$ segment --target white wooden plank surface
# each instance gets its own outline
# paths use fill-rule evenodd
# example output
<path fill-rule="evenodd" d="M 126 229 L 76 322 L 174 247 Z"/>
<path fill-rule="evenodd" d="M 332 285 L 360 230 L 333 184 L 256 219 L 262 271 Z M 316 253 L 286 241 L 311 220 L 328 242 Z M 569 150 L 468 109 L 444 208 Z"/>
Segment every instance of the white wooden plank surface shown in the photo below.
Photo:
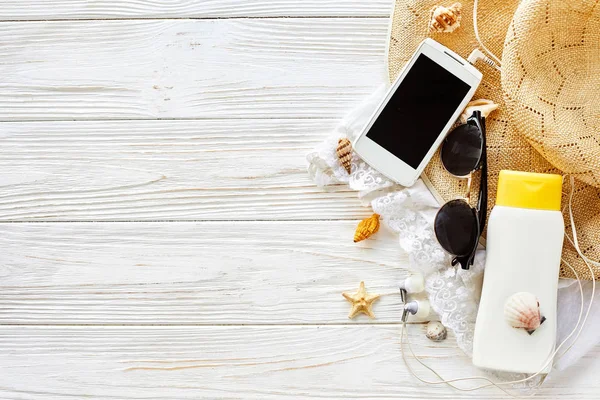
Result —
<path fill-rule="evenodd" d="M 74 398 L 113 399 L 273 399 L 290 398 L 341 399 L 357 398 L 382 399 L 408 399 L 457 398 L 460 394 L 442 386 L 427 386 L 416 382 L 409 374 L 401 358 L 399 347 L 399 326 L 372 326 L 355 326 L 185 327 L 0 327 L 0 396 L 4 399 L 38 400 Z M 432 343 L 425 338 L 423 325 L 409 326 L 411 340 L 425 360 L 447 377 L 456 377 L 476 373 L 469 361 L 455 346 L 453 336 L 443 343 Z M 535 399 L 595 399 L 600 388 L 600 365 L 593 361 L 600 353 L 595 352 L 584 360 L 579 371 L 552 382 L 553 389 L 544 389 Z M 498 399 L 507 397 L 493 388 L 464 395 L 460 398 Z"/>
<path fill-rule="evenodd" d="M 395 235 L 383 230 L 372 239 L 357 245 L 350 240 L 357 220 L 368 214 L 352 193 L 340 187 L 328 193 L 315 188 L 304 173 L 304 154 L 355 104 L 385 80 L 384 53 L 390 1 L 326 0 L 321 1 L 211 0 L 203 1 L 87 0 L 31 1 L 3 0 L 0 5 L 0 22 L 0 35 L 0 181 L 0 345 L 0 399 L 99 398 L 103 399 L 328 398 L 458 398 L 449 388 L 421 385 L 409 376 L 398 351 L 399 296 L 386 296 L 374 307 L 378 320 L 347 320 L 348 305 L 339 292 L 354 289 L 362 279 L 373 292 L 395 292 L 397 283 L 408 274 L 406 257 L 400 253 Z M 538 399 L 597 399 L 600 392 L 598 348 L 571 371 L 549 382 Z M 423 339 L 423 325 L 409 327 L 417 351 L 449 378 L 476 373 L 452 338 L 438 345 Z M 499 391 L 489 390 L 459 397 L 506 398 Z M 17 221 L 110 221 L 159 220 L 164 222 L 79 222 L 13 223 Z M 211 220 L 202 222 L 178 222 L 174 220 Z"/>
<path fill-rule="evenodd" d="M 88 121 L 0 123 L 0 220 L 11 221 L 41 220 L 86 221 L 112 220 L 271 219 L 361 219 L 369 215 L 369 208 L 361 206 L 356 194 L 344 185 L 326 191 L 316 187 L 307 177 L 305 155 L 330 132 L 338 121 L 331 119 L 270 119 L 264 120 L 130 121 Z"/>
<path fill-rule="evenodd" d="M 388 21 L 383 18 L 286 18 L 279 19 L 64 21 L 40 22 L 6 22 L 0 24 L 0 57 L 3 61 L 0 65 L 0 121 L 15 120 L 201 118 L 341 117 L 355 104 L 385 80 L 384 55 Z"/>
<path fill-rule="evenodd" d="M 344 291 L 355 291 L 361 279 L 366 282 L 367 289 L 375 293 L 393 293 L 377 302 L 374 309 L 378 320 L 372 321 L 365 317 L 358 318 L 356 322 L 399 322 L 401 308 L 396 286 L 407 276 L 407 261 L 397 244 L 397 235 L 384 229 L 371 239 L 357 244 L 352 241 L 356 221 L 310 221 L 306 222 L 115 223 L 64 223 L 0 224 L 0 323 L 21 324 L 251 324 L 347 323 L 350 304 L 340 295 Z"/>
<path fill-rule="evenodd" d="M 0 20 L 38 20 L 71 19 L 156 18 L 217 18 L 250 17 L 331 16 L 335 17 L 352 16 L 374 16 L 385 17 L 389 16 L 392 1 L 388 0 L 270 0 L 180 0 L 158 1 L 132 0 L 54 0 L 50 6 L 47 0 L 3 0 L 0 9 Z"/>

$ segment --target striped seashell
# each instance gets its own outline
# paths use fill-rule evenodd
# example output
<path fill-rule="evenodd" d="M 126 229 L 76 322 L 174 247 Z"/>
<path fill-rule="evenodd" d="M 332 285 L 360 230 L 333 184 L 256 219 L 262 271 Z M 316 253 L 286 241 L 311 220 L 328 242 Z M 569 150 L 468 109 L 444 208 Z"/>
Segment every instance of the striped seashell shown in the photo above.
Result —
<path fill-rule="evenodd" d="M 432 9 L 431 13 L 430 30 L 436 32 L 445 32 L 449 33 L 452 32 L 460 26 L 462 4 L 457 2 L 448 7 L 442 6 L 438 6 Z"/>
<path fill-rule="evenodd" d="M 354 236 L 354 241 L 355 243 L 366 239 L 374 234 L 379 230 L 380 224 L 379 218 L 379 214 L 375 213 L 370 217 L 365 219 L 360 222 L 357 227 Z"/>
<path fill-rule="evenodd" d="M 341 164 L 347 172 L 349 174 L 351 174 L 352 149 L 351 141 L 347 138 L 343 138 L 338 140 L 338 145 L 336 149 L 336 153 L 339 160 Z"/>
<path fill-rule="evenodd" d="M 532 293 L 526 292 L 518 292 L 509 297 L 504 306 L 504 317 L 508 324 L 515 328 L 521 328 L 525 330 L 531 335 L 545 320 L 540 311 L 538 299 Z"/>

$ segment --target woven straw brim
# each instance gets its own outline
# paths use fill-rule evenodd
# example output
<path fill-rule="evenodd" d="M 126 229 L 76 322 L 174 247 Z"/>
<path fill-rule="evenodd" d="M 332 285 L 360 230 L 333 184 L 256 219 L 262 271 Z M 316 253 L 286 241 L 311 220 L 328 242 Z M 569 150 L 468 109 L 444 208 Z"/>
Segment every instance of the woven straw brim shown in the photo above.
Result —
<path fill-rule="evenodd" d="M 487 134 L 489 198 L 488 210 L 492 209 L 496 196 L 499 171 L 503 169 L 563 174 L 538 152 L 516 128 L 512 121 L 512 116 L 504 101 L 500 72 L 480 62 L 477 67 L 483 74 L 483 80 L 473 99 L 485 98 L 494 101 L 500 107 L 486 119 Z M 471 19 L 473 2 L 463 1 L 461 27 L 451 33 L 434 33 L 429 30 L 431 11 L 437 5 L 449 6 L 452 1 L 442 3 L 438 0 L 397 0 L 394 9 L 389 46 L 388 62 L 390 81 L 394 80 L 401 69 L 410 58 L 421 41 L 428 36 L 445 45 L 460 55 L 466 58 L 474 48 L 479 47 L 475 37 Z M 578 182 L 574 205 L 576 225 L 580 236 L 580 244 L 586 255 L 594 260 L 600 258 L 600 220 L 600 195 L 596 188 Z M 481 0 L 478 11 L 478 25 L 481 39 L 495 55 L 502 54 L 507 31 L 517 8 L 518 1 L 503 1 Z M 464 196 L 466 189 L 466 181 L 454 178 L 446 173 L 437 154 L 424 171 L 437 196 L 445 201 Z M 588 268 L 566 240 L 562 255 L 578 272 L 582 277 L 591 278 Z M 575 277 L 569 268 L 562 264 L 560 275 L 564 277 Z M 566 194 L 563 198 L 563 205 L 569 204 Z M 569 219 L 565 218 L 566 227 L 570 229 Z M 600 271 L 596 269 L 594 277 L 599 278 Z M 473 193 L 477 193 L 478 187 L 472 187 Z M 568 194 L 569 187 L 565 186 L 564 191 Z"/>

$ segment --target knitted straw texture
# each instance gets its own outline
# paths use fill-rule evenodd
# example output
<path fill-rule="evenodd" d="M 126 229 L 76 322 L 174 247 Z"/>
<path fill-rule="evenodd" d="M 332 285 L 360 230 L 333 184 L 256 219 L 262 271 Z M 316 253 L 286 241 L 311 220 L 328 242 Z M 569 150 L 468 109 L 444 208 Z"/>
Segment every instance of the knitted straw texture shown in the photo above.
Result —
<path fill-rule="evenodd" d="M 539 129 L 541 120 L 545 121 L 543 136 L 548 130 L 550 116 L 534 114 L 536 119 L 530 116 L 519 118 L 520 113 L 515 113 L 515 108 L 522 107 L 515 96 L 507 99 L 511 108 L 506 104 L 501 82 L 500 72 L 482 62 L 476 65 L 483 74 L 483 79 L 473 99 L 485 98 L 494 101 L 500 107 L 486 119 L 487 133 L 489 201 L 488 210 L 492 209 L 496 196 L 499 170 L 506 169 L 563 174 L 563 172 L 545 158 L 531 145 L 523 132 Z M 421 41 L 429 37 L 443 44 L 465 58 L 476 48 L 480 47 L 475 38 L 472 21 L 473 1 L 469 0 L 462 1 L 462 13 L 461 26 L 452 33 L 436 33 L 429 30 L 431 11 L 437 5 L 449 6 L 455 1 L 433 0 L 396 0 L 393 16 L 389 46 L 388 61 L 390 80 L 394 80 L 404 65 L 410 58 Z M 478 24 L 480 37 L 488 49 L 500 57 L 506 41 L 507 50 L 516 44 L 509 39 L 523 43 L 520 51 L 527 52 L 529 38 L 507 34 L 508 29 L 522 26 L 530 21 L 517 21 L 523 9 L 531 7 L 529 3 L 548 3 L 539 1 L 525 0 L 520 7 L 513 23 L 512 20 L 518 5 L 518 1 L 480 0 L 478 10 Z M 581 250 L 591 259 L 600 259 L 600 192 L 594 187 L 577 181 L 574 205 L 576 225 L 578 229 Z M 432 160 L 424 172 L 438 195 L 445 201 L 464 196 L 466 189 L 466 181 L 452 177 L 443 167 L 438 154 Z M 582 277 L 591 278 L 588 269 L 570 244 L 565 241 L 563 256 L 578 272 Z M 506 79 L 512 60 L 518 60 L 524 55 L 513 56 L 505 61 L 506 53 L 503 57 L 503 71 L 502 78 Z M 528 87 L 520 86 L 520 92 L 527 92 L 527 99 L 536 97 L 538 88 L 530 83 Z M 564 38 L 569 27 L 563 15 L 562 26 L 556 28 Z M 563 264 L 560 273 L 562 277 L 575 277 L 570 270 Z M 564 184 L 563 206 L 567 206 L 570 187 Z M 519 28 L 516 32 L 535 36 L 535 29 L 525 29 Z M 525 70 L 514 72 L 518 82 L 521 76 L 530 77 Z M 570 222 L 565 211 L 565 224 L 570 232 Z M 472 190 L 474 202 L 478 188 L 475 184 Z M 595 269 L 595 278 L 600 277 L 600 270 Z M 535 82 L 536 72 L 532 72 L 531 81 Z M 589 98 L 597 94 L 592 90 L 588 94 Z M 599 30 L 595 27 L 596 43 Z M 537 142 L 544 140 L 537 134 Z M 552 43 L 550 39 L 547 43 L 550 50 Z M 540 108 L 546 112 L 548 108 Z"/>
<path fill-rule="evenodd" d="M 597 0 L 524 0 L 519 6 L 514 16 L 506 37 L 503 59 L 502 84 L 512 121 L 518 132 L 553 165 L 565 173 L 574 175 L 579 181 L 576 194 L 575 219 L 581 242 L 580 247 L 586 256 L 596 260 L 600 257 L 600 155 L 600 6 Z M 575 266 L 578 273 L 589 277 L 588 269 L 580 262 Z M 568 261 L 573 261 L 573 254 L 568 254 Z"/>

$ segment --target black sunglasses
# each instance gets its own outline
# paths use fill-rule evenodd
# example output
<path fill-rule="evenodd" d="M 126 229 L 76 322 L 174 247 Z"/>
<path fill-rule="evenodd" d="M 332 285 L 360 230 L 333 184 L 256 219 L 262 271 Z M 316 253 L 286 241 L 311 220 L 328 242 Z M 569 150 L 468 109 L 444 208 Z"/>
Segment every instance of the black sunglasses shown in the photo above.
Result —
<path fill-rule="evenodd" d="M 459 263 L 463 269 L 469 269 L 473 263 L 480 236 L 485 226 L 487 211 L 487 161 L 485 120 L 479 111 L 475 111 L 464 124 L 457 127 L 450 132 L 442 145 L 441 154 L 442 163 L 447 171 L 454 176 L 467 179 L 467 193 L 466 198 L 452 200 L 443 205 L 435 217 L 434 228 L 436 238 L 445 251 L 455 256 L 452 262 L 453 266 Z M 473 173 L 481 168 L 481 175 L 478 199 L 475 209 L 469 205 Z"/>

